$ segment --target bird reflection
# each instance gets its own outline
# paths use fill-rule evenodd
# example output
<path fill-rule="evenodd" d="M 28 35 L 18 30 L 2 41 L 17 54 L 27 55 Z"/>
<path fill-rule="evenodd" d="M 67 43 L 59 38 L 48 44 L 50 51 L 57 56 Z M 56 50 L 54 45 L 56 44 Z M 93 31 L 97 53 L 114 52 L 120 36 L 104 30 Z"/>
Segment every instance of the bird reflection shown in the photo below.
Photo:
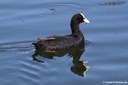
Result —
<path fill-rule="evenodd" d="M 85 49 L 84 48 L 84 44 L 77 46 L 67 49 L 52 50 L 44 50 L 46 51 L 39 50 L 35 50 L 35 52 L 32 56 L 33 60 L 37 61 L 38 62 L 45 62 L 43 60 L 39 59 L 37 59 L 37 56 L 41 56 L 45 58 L 52 59 L 53 59 L 54 56 L 62 57 L 63 56 L 66 54 L 67 54 L 74 59 L 72 60 L 73 66 L 71 66 L 70 70 L 74 73 L 80 76 L 87 76 L 85 74 L 88 69 L 88 66 L 86 64 L 88 63 L 85 61 L 80 61 L 80 58 L 83 53 L 84 53 Z"/>

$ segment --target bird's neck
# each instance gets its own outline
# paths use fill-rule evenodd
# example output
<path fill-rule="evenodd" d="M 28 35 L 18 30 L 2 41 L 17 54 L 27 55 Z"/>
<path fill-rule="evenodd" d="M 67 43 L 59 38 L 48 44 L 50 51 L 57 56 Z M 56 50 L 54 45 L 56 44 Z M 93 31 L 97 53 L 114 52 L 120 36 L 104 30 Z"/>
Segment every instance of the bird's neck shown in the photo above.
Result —
<path fill-rule="evenodd" d="M 79 23 L 71 21 L 70 26 L 71 24 L 71 27 L 72 35 L 83 36 L 83 35 L 79 28 Z"/>

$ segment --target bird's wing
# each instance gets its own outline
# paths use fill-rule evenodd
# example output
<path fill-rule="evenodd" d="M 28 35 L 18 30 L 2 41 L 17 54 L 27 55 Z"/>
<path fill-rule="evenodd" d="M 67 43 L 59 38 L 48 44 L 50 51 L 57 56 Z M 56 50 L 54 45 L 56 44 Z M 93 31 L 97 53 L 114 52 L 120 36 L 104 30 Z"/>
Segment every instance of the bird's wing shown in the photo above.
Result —
<path fill-rule="evenodd" d="M 43 41 L 51 40 L 55 40 L 55 38 L 53 37 L 49 37 L 47 38 L 38 38 L 38 40 L 45 40 Z"/>
<path fill-rule="evenodd" d="M 38 38 L 39 41 L 54 41 L 54 40 L 58 41 L 62 41 L 68 39 L 66 38 L 71 38 L 68 36 L 69 37 L 64 36 L 60 36 L 55 35 L 51 36 L 44 38 Z"/>

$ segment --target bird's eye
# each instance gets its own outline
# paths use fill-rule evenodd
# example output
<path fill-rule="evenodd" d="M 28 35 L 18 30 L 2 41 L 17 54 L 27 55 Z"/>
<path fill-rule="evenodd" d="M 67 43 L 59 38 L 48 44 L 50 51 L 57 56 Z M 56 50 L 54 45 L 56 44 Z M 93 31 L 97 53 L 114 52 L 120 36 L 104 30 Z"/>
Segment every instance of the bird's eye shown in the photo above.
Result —
<path fill-rule="evenodd" d="M 83 19 L 82 15 L 81 17 L 80 15 L 79 19 Z"/>

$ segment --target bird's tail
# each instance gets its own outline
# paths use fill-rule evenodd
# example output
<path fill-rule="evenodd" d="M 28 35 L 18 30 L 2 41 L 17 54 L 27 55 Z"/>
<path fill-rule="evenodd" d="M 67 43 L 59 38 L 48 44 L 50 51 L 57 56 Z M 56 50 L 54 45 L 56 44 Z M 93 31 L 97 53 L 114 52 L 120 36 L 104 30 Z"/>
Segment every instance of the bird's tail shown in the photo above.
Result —
<path fill-rule="evenodd" d="M 34 45 L 37 50 L 39 48 L 39 44 L 35 43 L 32 43 L 32 45 Z"/>

